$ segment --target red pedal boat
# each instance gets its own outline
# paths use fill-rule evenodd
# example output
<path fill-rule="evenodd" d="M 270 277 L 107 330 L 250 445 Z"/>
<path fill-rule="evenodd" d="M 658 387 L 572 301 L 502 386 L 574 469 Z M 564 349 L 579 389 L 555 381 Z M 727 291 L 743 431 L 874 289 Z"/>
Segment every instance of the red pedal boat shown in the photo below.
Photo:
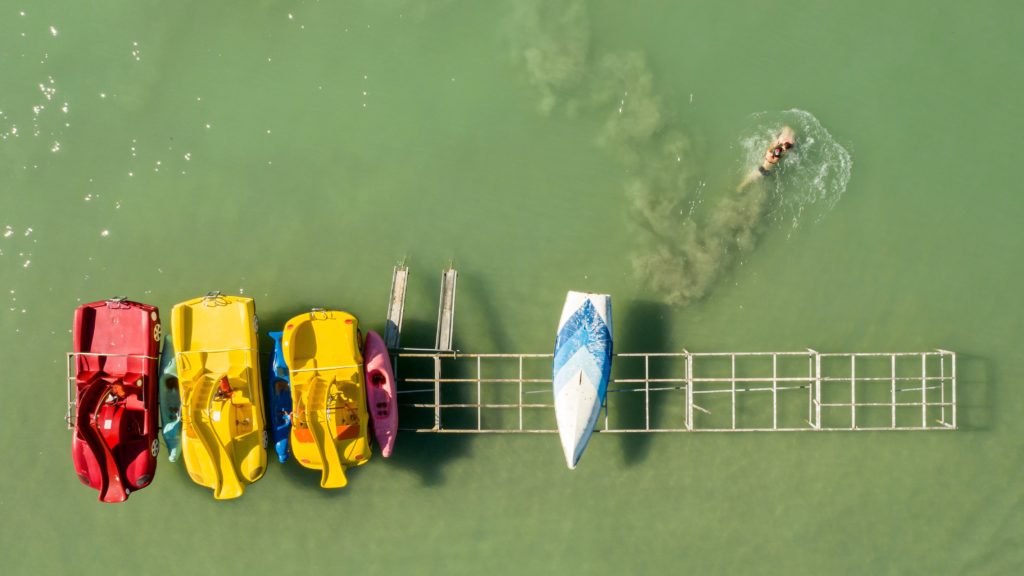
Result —
<path fill-rule="evenodd" d="M 68 409 L 66 418 L 69 429 L 73 429 L 72 455 L 77 475 L 83 483 L 99 491 L 99 499 L 104 502 L 123 502 L 132 492 L 147 486 L 153 479 L 159 447 L 157 436 L 157 371 L 161 333 L 159 314 L 156 307 L 117 298 L 83 305 L 76 309 L 74 318 L 73 350 L 68 359 Z"/>

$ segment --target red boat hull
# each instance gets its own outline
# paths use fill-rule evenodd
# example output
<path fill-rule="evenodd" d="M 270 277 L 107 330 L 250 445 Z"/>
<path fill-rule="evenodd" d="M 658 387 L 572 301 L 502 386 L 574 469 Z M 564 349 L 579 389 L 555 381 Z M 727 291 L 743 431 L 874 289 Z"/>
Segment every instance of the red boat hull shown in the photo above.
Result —
<path fill-rule="evenodd" d="M 124 300 L 112 300 L 85 304 L 76 309 L 74 318 L 73 345 L 75 368 L 75 428 L 72 440 L 72 456 L 76 472 L 83 483 L 99 491 L 99 500 L 106 502 L 126 501 L 130 493 L 148 485 L 154 477 L 159 444 L 157 438 L 157 369 L 161 332 L 159 314 L 156 307 Z"/>

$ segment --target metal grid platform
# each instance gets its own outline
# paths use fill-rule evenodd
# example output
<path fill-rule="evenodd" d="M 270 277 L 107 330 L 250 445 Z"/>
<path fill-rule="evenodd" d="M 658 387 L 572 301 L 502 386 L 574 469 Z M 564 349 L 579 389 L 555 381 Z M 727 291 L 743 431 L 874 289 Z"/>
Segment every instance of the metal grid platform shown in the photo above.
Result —
<path fill-rule="evenodd" d="M 607 399 L 598 428 L 600 432 L 638 433 L 642 432 L 860 431 L 869 430 L 956 430 L 956 354 L 949 351 L 886 353 L 823 353 L 810 349 L 798 352 L 706 352 L 632 353 L 615 355 Z M 465 354 L 449 351 L 399 350 L 394 358 L 399 376 L 400 412 L 404 430 L 441 433 L 556 433 L 552 399 L 551 354 Z"/>

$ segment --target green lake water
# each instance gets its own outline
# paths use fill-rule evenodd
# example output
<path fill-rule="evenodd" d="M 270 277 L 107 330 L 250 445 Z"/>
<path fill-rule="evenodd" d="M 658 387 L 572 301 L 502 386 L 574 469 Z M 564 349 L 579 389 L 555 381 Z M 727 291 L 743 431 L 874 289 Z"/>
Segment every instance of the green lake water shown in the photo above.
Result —
<path fill-rule="evenodd" d="M 0 404 L 0 572 L 7 574 L 420 574 L 1014 574 L 1024 572 L 1024 384 L 1020 154 L 1024 9 L 1011 3 L 637 2 L 34 2 L 3 0 L 0 4 L 0 350 L 4 396 Z M 455 347 L 468 352 L 549 352 L 567 289 L 612 293 L 617 351 L 952 350 L 959 354 L 959 427 L 956 432 L 596 435 L 576 472 L 566 470 L 556 435 L 455 436 L 401 434 L 390 461 L 375 456 L 340 492 L 321 491 L 316 473 L 277 463 L 237 501 L 219 502 L 162 455 L 154 483 L 122 505 L 104 505 L 75 477 L 63 415 L 72 310 L 80 303 L 121 295 L 160 306 L 166 324 L 172 304 L 215 290 L 255 297 L 264 331 L 315 305 L 348 309 L 371 329 L 382 330 L 392 266 L 406 257 L 411 270 L 404 345 L 431 346 L 440 269 L 451 260 L 460 271 Z M 777 128 L 793 125 L 802 144 L 773 179 L 733 192 Z"/>

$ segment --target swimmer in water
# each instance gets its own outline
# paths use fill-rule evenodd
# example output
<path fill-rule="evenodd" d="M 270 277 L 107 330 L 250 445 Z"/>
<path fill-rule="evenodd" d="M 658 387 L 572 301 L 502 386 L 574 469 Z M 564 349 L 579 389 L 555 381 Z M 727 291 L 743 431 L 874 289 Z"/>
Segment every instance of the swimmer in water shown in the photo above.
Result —
<path fill-rule="evenodd" d="M 746 177 L 737 190 L 741 190 L 760 177 L 771 175 L 773 169 L 789 150 L 795 146 L 795 136 L 793 131 L 789 126 L 784 126 L 779 134 L 766 151 L 763 163 L 757 170 Z"/>

